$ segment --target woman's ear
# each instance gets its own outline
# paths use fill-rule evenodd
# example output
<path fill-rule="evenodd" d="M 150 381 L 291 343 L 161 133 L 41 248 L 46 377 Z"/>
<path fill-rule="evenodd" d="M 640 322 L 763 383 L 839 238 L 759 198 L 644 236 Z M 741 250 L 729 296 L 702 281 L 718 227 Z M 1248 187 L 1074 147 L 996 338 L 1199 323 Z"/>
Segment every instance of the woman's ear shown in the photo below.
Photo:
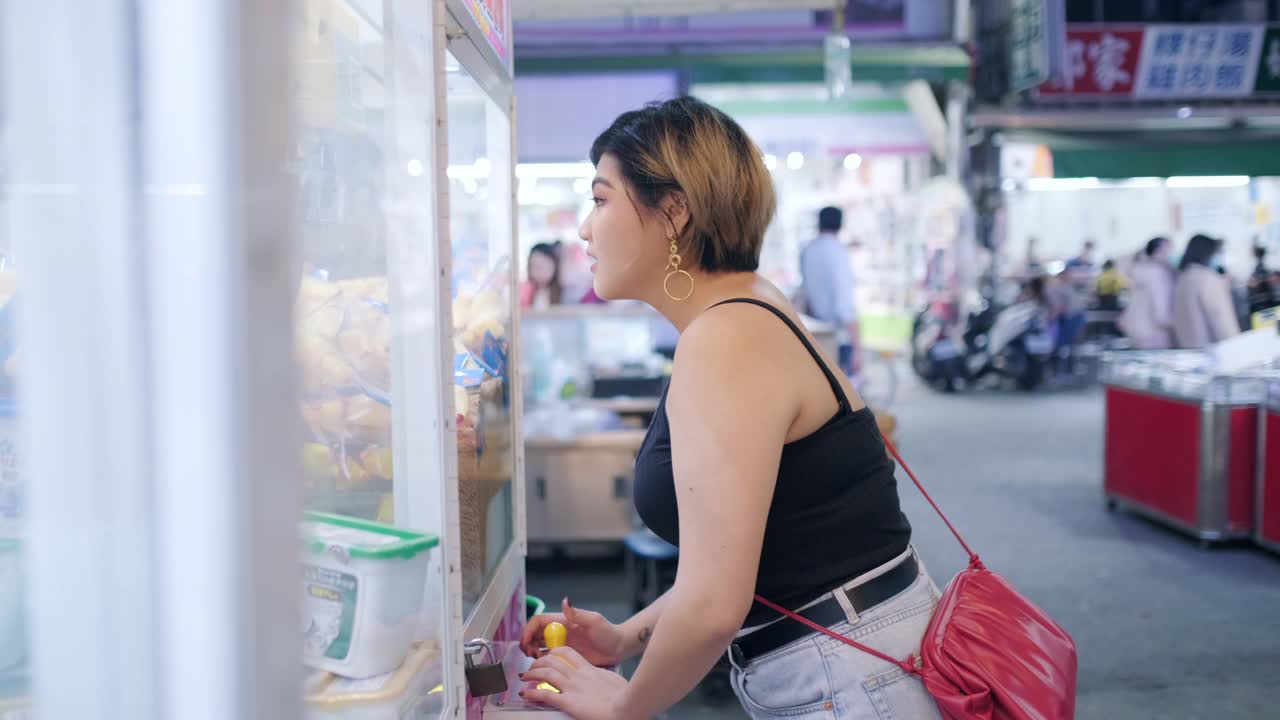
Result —
<path fill-rule="evenodd" d="M 667 221 L 669 228 L 677 239 L 682 236 L 690 220 L 687 198 L 682 192 L 671 192 L 660 201 L 660 208 Z"/>

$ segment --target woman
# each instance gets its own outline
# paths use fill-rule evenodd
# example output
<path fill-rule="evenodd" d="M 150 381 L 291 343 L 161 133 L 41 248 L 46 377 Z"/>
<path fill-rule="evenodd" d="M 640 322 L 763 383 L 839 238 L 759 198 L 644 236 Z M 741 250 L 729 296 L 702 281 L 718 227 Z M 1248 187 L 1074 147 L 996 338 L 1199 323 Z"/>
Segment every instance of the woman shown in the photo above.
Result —
<path fill-rule="evenodd" d="M 541 309 L 551 305 L 557 305 L 562 302 L 563 290 L 560 277 L 560 261 L 557 244 L 537 243 L 531 249 L 527 266 L 527 280 L 521 287 L 521 307 Z"/>
<path fill-rule="evenodd" d="M 577 720 L 628 720 L 654 717 L 682 699 L 729 648 L 734 689 L 748 714 L 755 718 L 806 717 L 878 717 L 877 708 L 910 718 L 938 717 L 936 706 L 915 676 L 753 603 L 755 592 L 898 658 L 916 653 L 939 594 L 909 546 L 911 528 L 899 508 L 896 483 L 872 414 L 829 358 L 819 355 L 782 293 L 756 273 L 763 237 L 774 211 L 774 192 L 760 152 L 732 119 L 696 99 L 681 98 L 621 115 L 592 145 L 594 208 L 579 230 L 594 261 L 594 289 L 605 299 L 637 298 L 653 306 L 681 332 L 671 379 L 636 461 L 636 504 L 651 530 L 681 548 L 675 585 L 658 601 L 619 626 L 564 600 L 562 613 L 537 616 L 523 630 L 522 648 L 539 656 L 543 627 L 553 619 L 569 626 L 569 646 L 541 656 L 525 675 L 524 697 L 559 707 Z M 593 666 L 613 665 L 643 653 L 631 681 Z M 563 691 L 559 694 L 533 687 L 542 680 Z"/>
<path fill-rule="evenodd" d="M 1136 348 L 1146 350 L 1168 349 L 1173 347 L 1173 304 L 1175 271 L 1169 261 L 1171 246 L 1167 238 L 1157 237 L 1151 239 L 1130 272 L 1131 280 L 1130 300 L 1120 320 L 1120 326 Z"/>
<path fill-rule="evenodd" d="M 1173 322 L 1175 336 L 1179 347 L 1191 349 L 1202 348 L 1239 334 L 1240 326 L 1236 316 L 1228 279 L 1216 270 L 1221 264 L 1221 241 L 1199 234 L 1192 237 L 1184 254 L 1174 289 Z"/>

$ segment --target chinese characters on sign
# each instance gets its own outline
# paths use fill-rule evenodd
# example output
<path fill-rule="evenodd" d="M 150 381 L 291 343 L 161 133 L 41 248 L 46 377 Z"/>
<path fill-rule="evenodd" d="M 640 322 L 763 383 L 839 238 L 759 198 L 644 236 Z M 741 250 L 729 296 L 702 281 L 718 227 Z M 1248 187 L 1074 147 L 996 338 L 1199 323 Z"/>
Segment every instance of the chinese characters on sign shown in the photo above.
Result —
<path fill-rule="evenodd" d="M 1138 98 L 1246 97 L 1253 92 L 1256 69 L 1258 65 L 1264 30 L 1262 26 L 1238 25 L 1155 25 L 1146 27 L 1146 37 L 1133 94 Z"/>
<path fill-rule="evenodd" d="M 1097 28 L 1081 29 L 1069 28 L 1067 39 L 1068 65 L 1064 81 L 1041 85 L 1040 95 L 1128 95 L 1132 93 L 1138 72 L 1138 63 L 1143 44 L 1143 32 L 1139 29 L 1105 29 Z"/>
<path fill-rule="evenodd" d="M 1044 0 L 1013 0 L 1009 13 L 1009 51 L 1010 55 L 1009 70 L 1009 86 L 1015 90 L 1024 90 L 1044 82 L 1049 76 L 1048 48 L 1045 35 L 1046 8 Z"/>
<path fill-rule="evenodd" d="M 1067 77 L 1061 82 L 1041 84 L 1037 93 L 1043 97 L 1087 96 L 1125 96 L 1137 99 L 1178 99 L 1246 97 L 1258 93 L 1280 93 L 1280 28 L 1260 25 L 1185 24 L 1134 26 L 1078 25 L 1067 28 L 1067 45 L 1069 61 Z"/>

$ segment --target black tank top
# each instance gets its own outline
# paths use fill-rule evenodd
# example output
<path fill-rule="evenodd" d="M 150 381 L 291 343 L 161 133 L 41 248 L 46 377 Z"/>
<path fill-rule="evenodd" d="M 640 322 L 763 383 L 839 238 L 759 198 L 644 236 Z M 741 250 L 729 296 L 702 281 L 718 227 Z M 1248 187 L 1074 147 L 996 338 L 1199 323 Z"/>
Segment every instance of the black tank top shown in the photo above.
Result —
<path fill-rule="evenodd" d="M 797 608 L 837 586 L 900 555 L 909 546 L 911 527 L 900 509 L 893 463 L 889 460 L 872 412 L 866 408 L 853 412 L 839 382 L 795 323 L 776 307 L 754 299 L 740 298 L 716 304 L 747 303 L 765 308 L 784 321 L 799 338 L 827 378 L 840 405 L 836 415 L 817 431 L 784 446 L 772 503 L 767 518 L 755 592 L 786 607 Z M 640 517 L 656 535 L 679 546 L 678 512 L 671 458 L 671 435 L 666 415 L 664 391 L 635 464 L 635 501 Z M 777 617 L 775 612 L 755 603 L 743 627 L 761 624 Z"/>

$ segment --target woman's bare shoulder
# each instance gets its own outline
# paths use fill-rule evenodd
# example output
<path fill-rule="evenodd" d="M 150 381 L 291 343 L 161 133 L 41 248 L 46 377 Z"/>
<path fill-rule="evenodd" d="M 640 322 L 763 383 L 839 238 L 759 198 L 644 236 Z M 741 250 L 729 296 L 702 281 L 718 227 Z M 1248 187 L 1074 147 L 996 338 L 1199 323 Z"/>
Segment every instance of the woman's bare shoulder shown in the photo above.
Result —
<path fill-rule="evenodd" d="M 794 374 L 786 371 L 789 361 L 783 333 L 790 333 L 778 319 L 763 309 L 746 303 L 736 303 L 719 307 L 698 317 L 683 333 L 676 351 L 670 389 L 667 398 L 667 412 L 674 428 L 698 416 L 698 422 L 710 422 L 736 437 L 746 433 L 765 433 L 784 437 L 800 406 Z"/>
<path fill-rule="evenodd" d="M 735 302 L 716 306 L 703 313 L 682 333 L 675 355 L 673 374 L 673 384 L 686 379 L 695 382 L 730 383 L 738 387 L 757 388 L 765 383 L 790 393 L 787 387 L 795 377 L 786 368 L 794 367 L 803 349 L 795 340 L 793 331 L 771 311 L 751 303 Z M 800 322 L 787 305 L 782 311 L 794 322 Z M 763 297 L 750 298 L 774 305 Z"/>

